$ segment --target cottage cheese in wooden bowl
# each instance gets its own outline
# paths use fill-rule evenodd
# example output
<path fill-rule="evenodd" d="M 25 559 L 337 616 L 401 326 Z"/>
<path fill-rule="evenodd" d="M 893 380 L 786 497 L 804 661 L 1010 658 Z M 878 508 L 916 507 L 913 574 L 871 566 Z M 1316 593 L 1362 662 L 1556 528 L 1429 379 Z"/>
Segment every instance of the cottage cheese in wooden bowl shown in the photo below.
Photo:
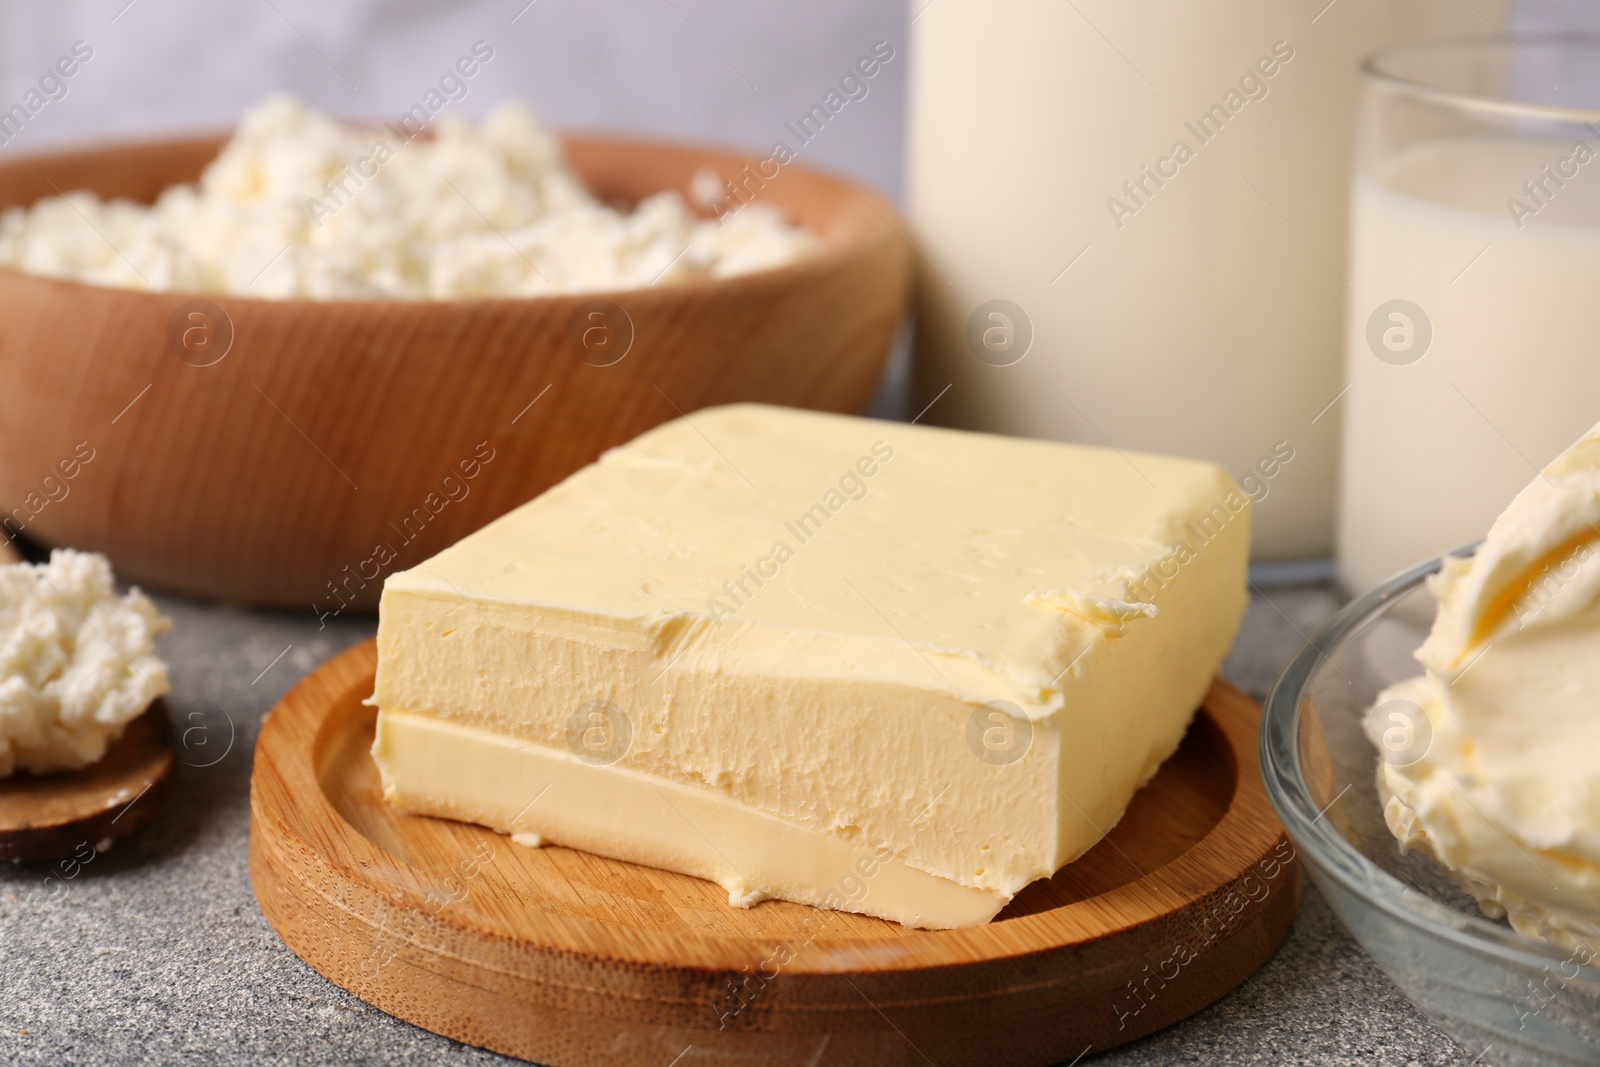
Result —
<path fill-rule="evenodd" d="M 854 182 L 809 169 L 803 160 L 612 137 L 554 136 L 513 103 L 473 123 L 443 111 L 420 130 L 407 123 L 345 126 L 282 96 L 249 111 L 231 137 L 114 145 L 0 162 L 0 485 L 0 517 L 10 534 L 106 553 L 128 579 L 147 585 L 331 615 L 374 605 L 385 575 L 416 564 L 652 426 L 717 403 L 758 402 L 849 413 L 863 410 L 877 384 L 909 292 L 910 249 L 892 206 Z M 96 457 L 48 507 L 25 506 L 43 476 L 80 448 Z"/>
<path fill-rule="evenodd" d="M 627 212 L 598 200 L 566 162 L 556 138 L 521 104 L 502 104 L 478 125 L 444 115 L 434 137 L 421 137 L 407 127 L 355 128 L 342 125 L 288 96 L 279 95 L 246 112 L 237 131 L 196 183 L 171 186 L 151 205 L 75 192 L 8 210 L 0 220 L 0 264 L 44 275 L 128 288 L 315 299 L 523 296 L 632 288 L 735 275 L 787 264 L 816 245 L 814 233 L 788 223 L 775 207 L 757 202 L 717 220 L 698 217 L 676 191 L 658 192 Z M 710 170 L 701 173 L 700 192 L 716 195 L 721 184 Z"/>

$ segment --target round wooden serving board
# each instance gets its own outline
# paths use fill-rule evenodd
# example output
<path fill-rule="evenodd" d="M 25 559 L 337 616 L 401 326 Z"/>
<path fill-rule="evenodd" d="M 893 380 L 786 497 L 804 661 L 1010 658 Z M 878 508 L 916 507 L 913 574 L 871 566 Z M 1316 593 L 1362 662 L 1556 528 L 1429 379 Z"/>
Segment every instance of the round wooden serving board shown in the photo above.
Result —
<path fill-rule="evenodd" d="M 293 951 L 330 980 L 392 1015 L 461 1041 L 550 1065 L 837 1064 L 1050 1064 L 1113 1047 L 1184 1018 L 1232 990 L 1272 954 L 1290 928 L 1300 893 L 1294 853 L 1269 808 L 1254 757 L 1259 707 L 1218 680 L 1184 742 L 1104 841 L 1051 879 L 1030 886 L 989 925 L 952 931 L 915 931 L 878 919 L 775 901 L 738 911 L 712 883 L 555 847 L 529 849 L 476 825 L 396 814 L 383 802 L 370 748 L 376 712 L 360 703 L 371 691 L 376 650 L 371 641 L 331 661 L 296 686 L 268 716 L 258 742 L 251 792 L 250 872 L 265 917 Z"/>

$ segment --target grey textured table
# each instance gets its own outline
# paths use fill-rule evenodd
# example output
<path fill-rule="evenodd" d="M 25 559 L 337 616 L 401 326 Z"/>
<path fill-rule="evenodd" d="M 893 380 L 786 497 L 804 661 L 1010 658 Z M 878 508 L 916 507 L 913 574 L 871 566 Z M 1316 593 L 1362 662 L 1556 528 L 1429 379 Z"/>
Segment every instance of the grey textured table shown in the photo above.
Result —
<path fill-rule="evenodd" d="M 183 765 L 167 809 L 138 836 L 95 858 L 64 883 L 43 884 L 49 868 L 25 864 L 0 870 L 0 1062 L 34 1064 L 289 1063 L 506 1063 L 510 1060 L 430 1034 L 371 1008 L 307 968 L 278 940 L 257 909 L 247 874 L 248 784 L 254 742 L 261 717 L 296 680 L 319 663 L 372 634 L 372 618 L 334 620 L 323 630 L 311 614 L 253 612 L 162 597 L 159 604 L 177 624 L 161 645 L 172 667 L 173 692 L 168 699 Z M 1309 886 L 1297 923 L 1279 954 L 1241 988 L 1189 1021 L 1093 1060 L 1096 1064 L 1301 1064 L 1462 1065 L 1473 1059 L 1428 1023 L 1370 962 Z M 1314 587 L 1272 590 L 1255 600 L 1226 675 L 1259 697 L 1300 642 L 1336 608 L 1332 592 Z"/>

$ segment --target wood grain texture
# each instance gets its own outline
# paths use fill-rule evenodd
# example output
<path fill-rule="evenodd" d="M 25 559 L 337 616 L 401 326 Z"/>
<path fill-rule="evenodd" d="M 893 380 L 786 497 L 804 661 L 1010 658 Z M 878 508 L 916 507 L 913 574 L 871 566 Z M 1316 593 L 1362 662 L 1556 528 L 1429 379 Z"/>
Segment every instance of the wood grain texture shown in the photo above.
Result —
<path fill-rule="evenodd" d="M 418 563 L 651 426 L 711 404 L 751 400 L 856 414 L 875 389 L 909 290 L 909 250 L 890 205 L 844 180 L 791 164 L 756 194 L 822 235 L 823 249 L 784 268 L 728 279 L 607 294 L 449 301 L 277 301 L 222 295 L 136 292 L 0 271 L 0 505 L 11 528 L 44 542 L 106 552 L 126 580 L 221 599 L 331 611 L 375 605 L 383 575 Z M 24 157 L 0 165 L 0 209 L 75 188 L 149 202 L 165 186 L 196 177 L 220 143 L 212 138 Z M 627 203 L 663 189 L 684 190 L 701 167 L 735 179 L 749 160 L 728 153 L 629 140 L 568 138 L 569 159 L 599 197 Z M 174 355 L 168 329 L 197 297 L 214 301 L 232 327 L 232 347 L 212 366 L 194 366 Z M 631 320 L 633 344 L 619 363 L 601 367 L 580 342 L 595 300 L 608 300 Z M 40 488 L 76 450 L 92 452 L 56 500 Z M 482 442 L 494 455 L 470 481 L 459 476 Z M 453 473 L 466 494 L 443 487 Z"/>
<path fill-rule="evenodd" d="M 97 851 L 141 828 L 158 811 L 170 790 L 175 764 L 166 709 L 160 700 L 131 722 L 98 763 L 77 771 L 40 775 L 19 773 L 0 780 L 0 860 L 23 861 L 63 859 L 85 842 Z"/>
<path fill-rule="evenodd" d="M 1254 756 L 1259 707 L 1218 680 L 1183 744 L 1102 844 L 1049 880 L 1033 884 L 989 925 L 953 931 L 911 931 L 885 920 L 773 901 L 745 911 L 731 908 L 718 885 L 561 848 L 525 849 L 483 827 L 396 813 L 383 803 L 370 749 L 375 712 L 359 702 L 371 692 L 376 647 L 369 642 L 324 665 L 293 689 L 265 720 L 251 785 L 250 875 L 265 917 L 294 952 L 328 978 L 389 1013 L 458 1040 L 552 1065 L 690 1064 L 711 1059 L 770 1064 L 1049 1064 L 1126 1042 L 1194 1013 L 1243 981 L 1277 948 L 1293 920 L 1300 892 L 1295 857 L 1269 807 Z"/>

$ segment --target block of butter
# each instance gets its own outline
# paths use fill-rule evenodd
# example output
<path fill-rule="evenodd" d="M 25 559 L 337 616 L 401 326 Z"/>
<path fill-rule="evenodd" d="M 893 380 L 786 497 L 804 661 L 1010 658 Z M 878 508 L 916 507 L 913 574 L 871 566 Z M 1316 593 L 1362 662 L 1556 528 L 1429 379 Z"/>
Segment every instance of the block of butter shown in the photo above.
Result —
<path fill-rule="evenodd" d="M 751 405 L 707 409 L 650 431 L 428 561 L 386 580 L 379 611 L 376 756 L 387 799 L 403 811 L 478 822 L 529 844 L 552 843 L 720 882 L 736 906 L 774 897 L 940 929 L 987 922 L 1029 882 L 1049 876 L 1097 843 L 1178 743 L 1233 639 L 1245 603 L 1248 503 L 1223 470 L 1193 461 Z"/>

